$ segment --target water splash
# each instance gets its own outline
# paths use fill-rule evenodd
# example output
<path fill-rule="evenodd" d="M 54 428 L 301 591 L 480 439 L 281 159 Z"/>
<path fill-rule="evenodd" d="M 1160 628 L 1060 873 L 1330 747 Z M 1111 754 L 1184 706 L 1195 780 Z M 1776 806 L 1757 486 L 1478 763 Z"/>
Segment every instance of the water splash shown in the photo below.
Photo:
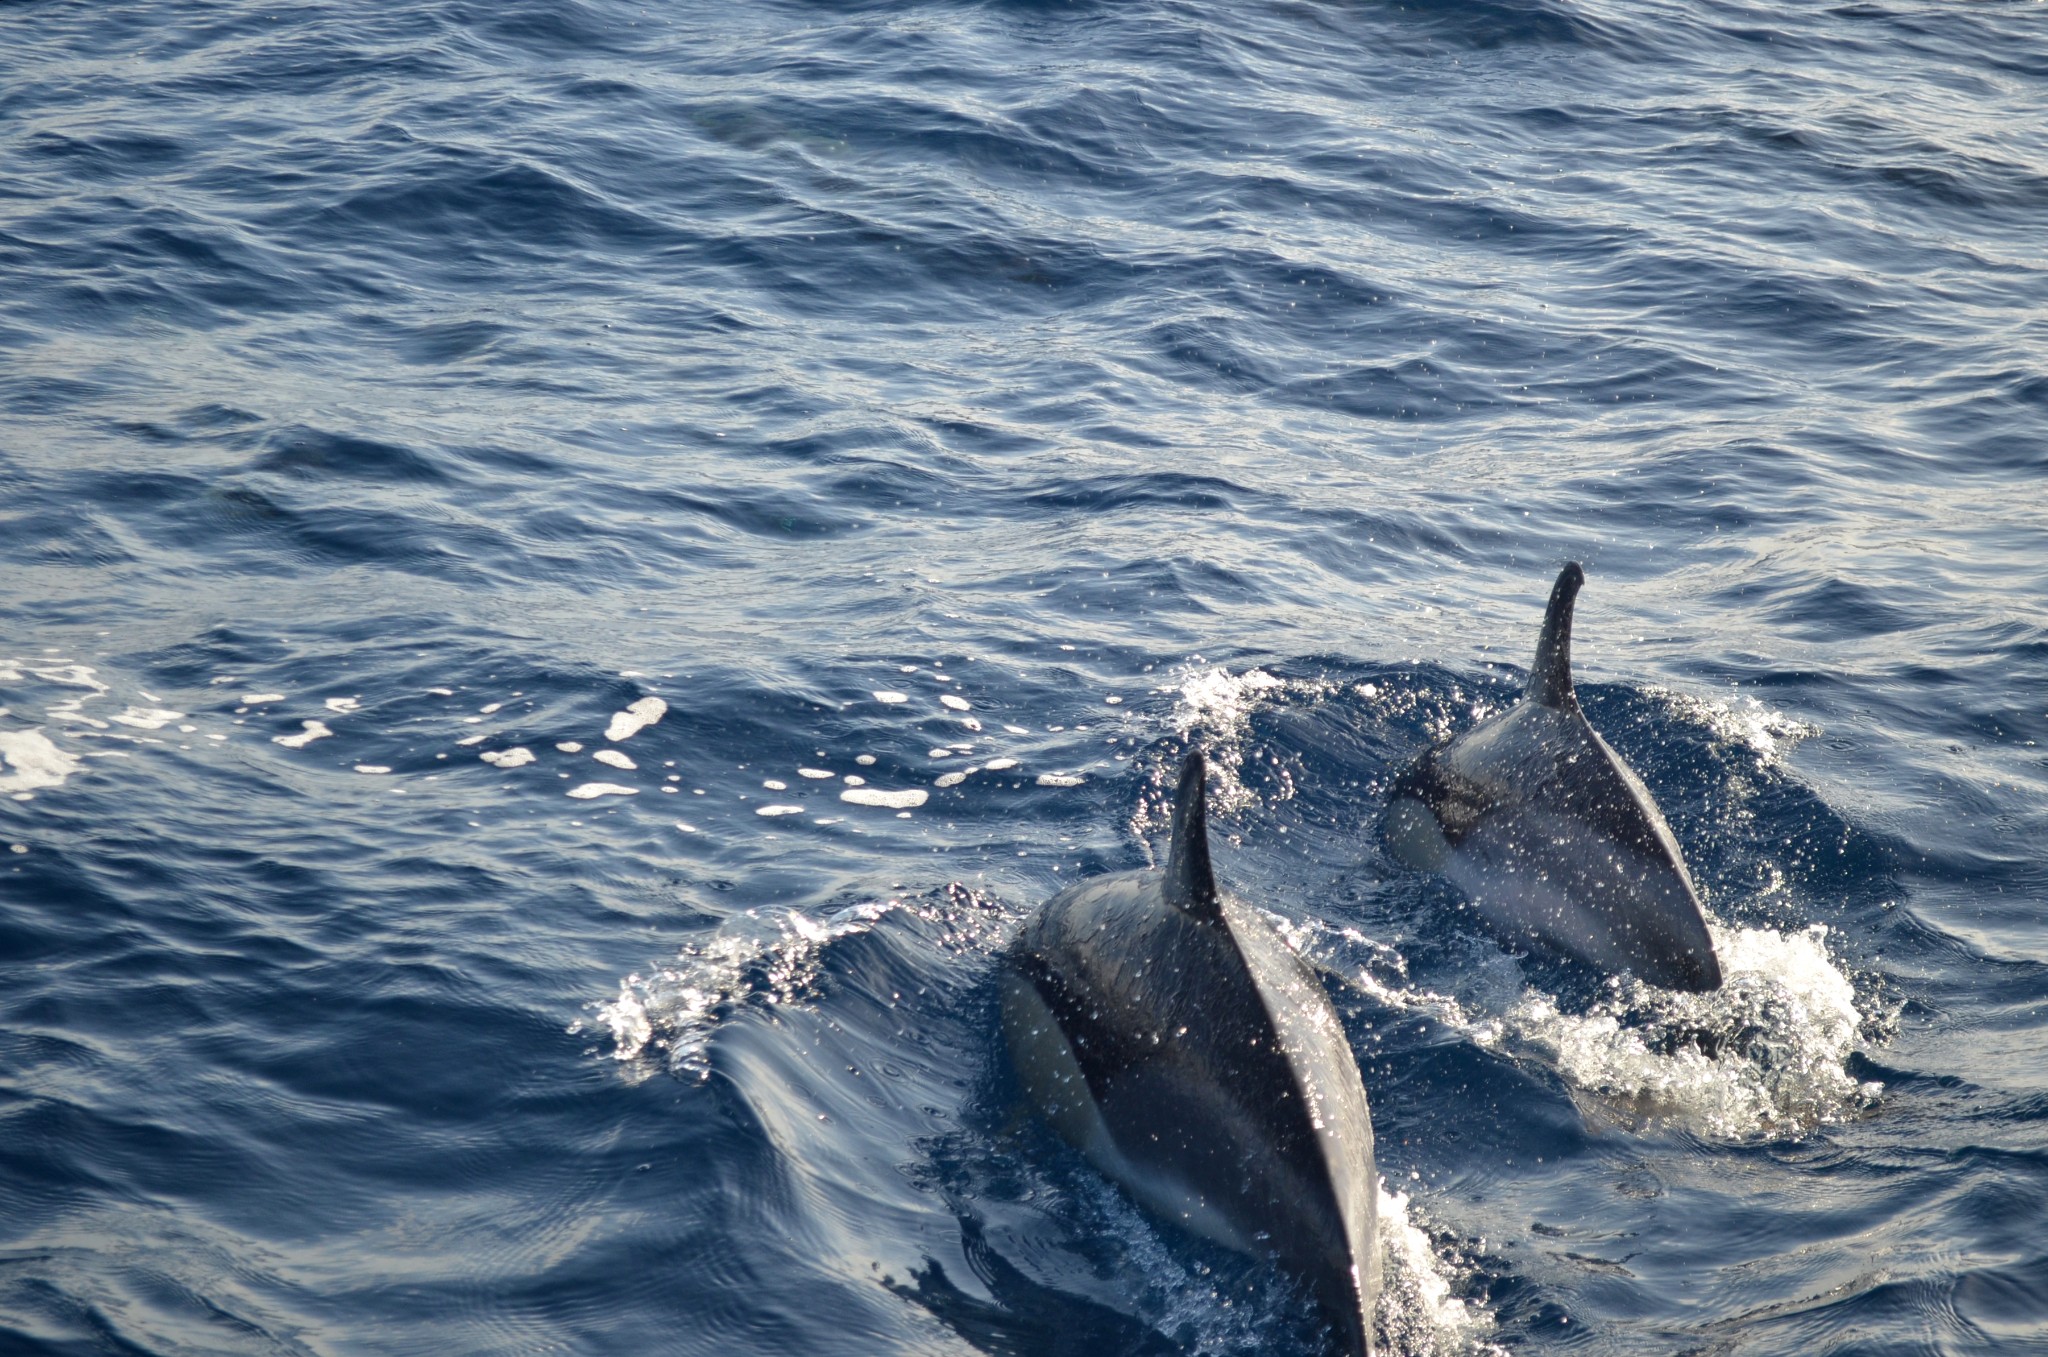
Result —
<path fill-rule="evenodd" d="M 1725 977 L 1721 990 L 1699 995 L 1662 989 L 1632 979 L 1611 981 L 1605 994 L 1583 1012 L 1565 1012 L 1556 997 L 1520 982 L 1514 961 L 1487 942 L 1452 994 L 1413 985 L 1398 954 L 1379 946 L 1362 958 L 1353 932 L 1322 927 L 1303 933 L 1301 946 L 1349 976 L 1372 999 L 1394 1008 L 1426 1014 L 1479 1046 L 1545 1064 L 1604 1114 L 1630 1121 L 1672 1121 L 1706 1138 L 1731 1141 L 1796 1134 L 1865 1113 L 1882 1096 L 1881 1084 L 1857 1080 L 1846 1068 L 1865 1023 L 1851 980 L 1826 953 L 1827 926 L 1820 924 L 1793 931 L 1726 926 L 1708 921 Z"/>
<path fill-rule="evenodd" d="M 1234 675 L 1218 666 L 1187 673 L 1178 685 L 1165 686 L 1158 691 L 1179 694 L 1172 717 L 1178 734 L 1185 743 L 1200 735 L 1206 748 L 1212 776 L 1210 803 L 1212 810 L 1229 813 L 1247 809 L 1259 800 L 1242 782 L 1244 743 L 1253 714 L 1287 697 L 1320 695 L 1330 691 L 1329 685 L 1313 681 L 1280 679 L 1256 667 Z"/>
<path fill-rule="evenodd" d="M 1126 1253 L 1152 1296 L 1146 1322 L 1197 1352 L 1218 1357 L 1256 1357 L 1274 1351 L 1276 1333 L 1319 1327 L 1311 1297 L 1273 1262 L 1258 1265 L 1249 1275 L 1258 1279 L 1250 1291 L 1220 1278 L 1217 1270 L 1174 1244 L 1120 1189 L 1092 1172 L 1071 1198 L 1082 1214 L 1080 1227 L 1092 1236 L 1112 1235 L 1124 1241 Z M 1505 1349 L 1491 1341 L 1497 1325 L 1483 1304 L 1461 1297 L 1478 1270 L 1451 1236 L 1432 1231 L 1408 1194 L 1388 1190 L 1383 1180 L 1376 1186 L 1381 1285 L 1374 1312 L 1375 1351 L 1383 1357 L 1505 1357 Z"/>
<path fill-rule="evenodd" d="M 1815 923 L 1802 931 L 1712 928 L 1725 977 L 1721 990 L 1698 995 L 1658 989 L 1636 981 L 1616 985 L 1586 1014 L 1564 1014 L 1550 997 L 1531 990 L 1507 1015 L 1499 1044 L 1539 1051 L 1572 1086 L 1627 1116 L 1676 1120 L 1711 1138 L 1728 1139 L 1794 1134 L 1863 1113 L 1880 1098 L 1882 1085 L 1857 1081 L 1845 1068 L 1863 1022 L 1850 980 L 1826 955 L 1827 926 Z"/>
<path fill-rule="evenodd" d="M 621 980 L 617 998 L 591 1007 L 597 1021 L 611 1032 L 614 1059 L 632 1063 L 653 1052 L 661 1053 L 671 1074 L 698 1082 L 710 1076 L 709 1043 L 718 1023 L 737 1006 L 750 1001 L 771 1005 L 792 1003 L 813 996 L 825 947 L 835 939 L 863 931 L 901 905 L 900 900 L 851 904 L 818 920 L 798 911 L 748 911 L 735 927 L 724 928 L 704 940 L 685 945 L 674 962 L 644 977 L 634 973 Z"/>
<path fill-rule="evenodd" d="M 1708 728 L 1721 744 L 1742 747 L 1754 755 L 1758 769 L 1777 767 L 1796 744 L 1821 733 L 1820 728 L 1770 708 L 1753 696 L 1732 696 L 1724 701 L 1680 692 L 1655 685 L 1645 685 L 1644 694 L 1663 703 L 1676 717 Z"/>
<path fill-rule="evenodd" d="M 1377 1350 L 1393 1357 L 1453 1357 L 1454 1353 L 1505 1357 L 1506 1350 L 1489 1340 L 1494 1330 L 1493 1317 L 1481 1306 L 1455 1294 L 1475 1269 L 1449 1239 L 1435 1240 L 1416 1220 L 1416 1212 L 1407 1194 L 1389 1191 L 1382 1180 L 1378 1189 L 1378 1229 L 1381 1258 L 1381 1287 L 1375 1314 Z"/>

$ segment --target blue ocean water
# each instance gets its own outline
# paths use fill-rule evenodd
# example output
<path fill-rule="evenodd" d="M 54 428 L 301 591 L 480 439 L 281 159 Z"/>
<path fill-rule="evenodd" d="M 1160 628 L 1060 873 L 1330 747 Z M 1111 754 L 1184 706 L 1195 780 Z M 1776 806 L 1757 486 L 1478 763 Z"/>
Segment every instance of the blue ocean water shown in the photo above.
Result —
<path fill-rule="evenodd" d="M 1196 742 L 1218 763 L 1218 872 L 1323 967 L 1367 1077 L 1382 1171 L 1388 1352 L 2009 1353 L 2048 1343 L 2048 18 L 2038 3 L 1534 0 L 660 5 L 566 0 L 364 6 L 30 1 L 0 15 L 0 1351 L 27 1353 L 1315 1354 L 1313 1318 L 1286 1279 L 1153 1222 L 1019 1110 L 992 1020 L 996 957 L 1021 918 L 1077 876 L 1151 860 L 1165 772 Z M 1513 699 L 1562 560 L 1587 563 L 1576 647 L 1588 713 L 1658 795 L 1707 898 L 1731 984 L 1705 1000 L 1622 986 L 1586 995 L 1472 930 L 1449 886 L 1398 868 L 1372 832 L 1387 783 L 1421 747 Z"/>

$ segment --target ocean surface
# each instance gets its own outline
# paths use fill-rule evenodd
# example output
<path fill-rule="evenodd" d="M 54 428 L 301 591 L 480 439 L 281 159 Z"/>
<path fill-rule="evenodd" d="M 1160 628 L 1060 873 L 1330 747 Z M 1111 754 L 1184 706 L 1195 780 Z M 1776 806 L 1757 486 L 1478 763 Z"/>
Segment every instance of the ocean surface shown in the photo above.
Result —
<path fill-rule="evenodd" d="M 1166 776 L 1192 744 L 1213 755 L 1218 874 L 1320 966 L 1364 1071 L 1379 1144 L 1388 1354 L 2005 1354 L 2048 1352 L 2048 11 L 2033 0 L 1341 0 L 676 4 L 509 0 L 375 4 L 28 0 L 0 12 L 0 1354 L 1271 1355 L 1323 1352 L 1309 1303 L 1286 1276 L 1158 1224 L 1023 1111 L 994 1021 L 1000 952 L 1036 904 L 1081 876 L 1153 861 Z M 1555 570 L 1584 561 L 1576 651 L 1588 714 L 1658 796 L 1706 898 L 1730 984 L 1712 997 L 1582 982 L 1479 933 L 1450 885 L 1395 864 L 1374 831 L 1388 784 L 1420 750 L 1517 697 Z"/>

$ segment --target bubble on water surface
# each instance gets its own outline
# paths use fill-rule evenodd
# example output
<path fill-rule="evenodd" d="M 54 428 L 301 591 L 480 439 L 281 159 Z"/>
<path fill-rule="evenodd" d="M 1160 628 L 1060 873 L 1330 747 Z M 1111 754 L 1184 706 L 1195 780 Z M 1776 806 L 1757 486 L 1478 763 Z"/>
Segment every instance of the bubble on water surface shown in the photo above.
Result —
<path fill-rule="evenodd" d="M 184 717 L 184 713 L 161 708 L 131 706 L 122 712 L 109 717 L 112 721 L 129 727 L 152 730 L 161 728 Z"/>
<path fill-rule="evenodd" d="M 1487 1340 L 1494 1331 L 1493 1319 L 1481 1306 L 1454 1294 L 1469 1268 L 1451 1245 L 1436 1243 L 1415 1221 L 1415 1211 L 1407 1194 L 1388 1191 L 1383 1179 L 1378 1186 L 1377 1215 L 1382 1284 L 1375 1311 L 1376 1351 L 1391 1357 L 1450 1357 L 1454 1354 L 1485 1354 L 1505 1357 L 1506 1350 Z"/>
<path fill-rule="evenodd" d="M 661 697 L 647 696 L 637 700 L 612 716 L 605 731 L 605 739 L 616 742 L 629 738 L 645 728 L 659 722 L 667 712 L 667 703 Z"/>
<path fill-rule="evenodd" d="M 906 789 L 893 791 L 864 786 L 860 787 L 849 787 L 841 791 L 839 799 L 849 803 L 866 806 L 899 809 L 922 806 L 928 798 L 928 793 L 923 789 Z"/>
<path fill-rule="evenodd" d="M 295 735 L 273 737 L 273 743 L 289 748 L 302 748 L 313 741 L 333 736 L 333 731 L 322 722 L 316 719 L 308 719 L 301 722 L 302 730 Z"/>
<path fill-rule="evenodd" d="M 82 757 L 63 750 L 39 730 L 0 731 L 0 793 L 19 793 L 59 786 L 82 765 Z"/>
<path fill-rule="evenodd" d="M 631 796 L 637 794 L 638 789 L 617 784 L 602 782 L 591 782 L 582 784 L 568 791 L 566 795 L 573 799 L 588 800 L 606 796 Z"/>

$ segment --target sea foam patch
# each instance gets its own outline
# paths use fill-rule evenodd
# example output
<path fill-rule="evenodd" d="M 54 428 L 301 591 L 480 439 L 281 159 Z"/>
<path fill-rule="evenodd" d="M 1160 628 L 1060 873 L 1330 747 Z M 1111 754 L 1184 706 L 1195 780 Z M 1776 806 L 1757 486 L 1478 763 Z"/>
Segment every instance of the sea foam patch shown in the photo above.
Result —
<path fill-rule="evenodd" d="M 0 793 L 19 795 L 60 785 L 80 767 L 82 758 L 58 746 L 39 729 L 0 731 Z"/>
<path fill-rule="evenodd" d="M 611 717 L 605 732 L 605 739 L 616 742 L 624 740 L 661 720 L 668 710 L 666 702 L 661 697 L 647 696 L 635 701 Z"/>
<path fill-rule="evenodd" d="M 846 787 L 840 793 L 840 799 L 851 804 L 896 809 L 914 808 L 923 805 L 928 798 L 928 792 L 923 789 L 887 790 L 871 786 Z"/>

